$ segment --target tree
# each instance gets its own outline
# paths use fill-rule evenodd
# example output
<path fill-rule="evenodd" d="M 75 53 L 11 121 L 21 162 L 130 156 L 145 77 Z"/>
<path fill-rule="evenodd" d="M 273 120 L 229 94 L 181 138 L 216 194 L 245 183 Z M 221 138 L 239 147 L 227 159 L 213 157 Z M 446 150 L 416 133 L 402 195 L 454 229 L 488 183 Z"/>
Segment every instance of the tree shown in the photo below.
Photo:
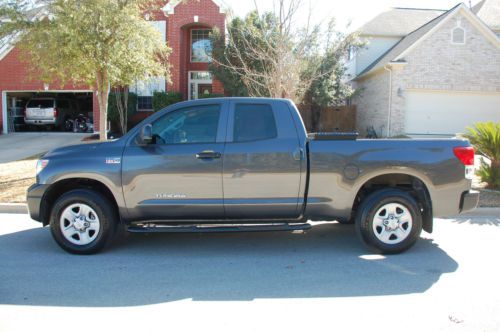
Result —
<path fill-rule="evenodd" d="M 268 97 L 289 98 L 298 104 L 307 99 L 322 106 L 335 103 L 350 95 L 353 91 L 342 79 L 345 68 L 344 58 L 349 48 L 359 44 L 356 34 L 346 34 L 336 31 L 333 19 L 326 27 L 321 23 L 313 25 L 307 24 L 303 27 L 296 27 L 297 13 L 302 4 L 300 0 L 275 0 L 275 12 L 259 14 L 258 8 L 243 19 L 235 18 L 228 25 L 227 37 L 218 32 L 214 33 L 211 71 L 216 78 L 224 83 L 226 91 L 234 95 L 243 95 Z"/>
<path fill-rule="evenodd" d="M 34 74 L 45 82 L 62 83 L 87 84 L 95 89 L 98 98 L 100 115 L 99 131 L 101 140 L 106 140 L 107 109 L 110 88 L 114 86 L 127 86 L 138 80 L 147 80 L 148 78 L 162 76 L 169 78 L 169 69 L 167 63 L 169 49 L 161 36 L 145 18 L 145 13 L 153 13 L 160 8 L 160 2 L 153 0 L 60 0 L 34 2 L 17 0 L 0 5 L 0 17 L 4 18 L 0 30 L 0 37 L 15 36 L 24 55 L 23 59 L 31 64 L 30 68 L 35 68 Z"/>

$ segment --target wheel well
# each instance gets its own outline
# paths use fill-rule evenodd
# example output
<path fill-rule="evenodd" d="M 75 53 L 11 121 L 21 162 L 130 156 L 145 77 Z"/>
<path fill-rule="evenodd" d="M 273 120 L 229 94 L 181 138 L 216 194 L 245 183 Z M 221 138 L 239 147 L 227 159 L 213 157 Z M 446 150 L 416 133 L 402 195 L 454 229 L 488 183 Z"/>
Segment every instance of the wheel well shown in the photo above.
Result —
<path fill-rule="evenodd" d="M 430 233 L 432 232 L 433 224 L 432 204 L 429 192 L 424 182 L 416 177 L 406 174 L 393 173 L 391 174 L 386 174 L 375 177 L 366 182 L 359 190 L 354 201 L 354 202 L 351 214 L 352 219 L 356 214 L 358 207 L 365 197 L 380 189 L 389 188 L 394 188 L 402 190 L 412 195 L 416 200 L 419 205 L 422 212 L 423 229 Z"/>
<path fill-rule="evenodd" d="M 41 210 L 41 220 L 44 226 L 50 224 L 50 215 L 54 204 L 59 197 L 65 193 L 77 189 L 88 189 L 96 191 L 104 196 L 112 203 L 114 208 L 118 213 L 118 208 L 115 197 L 106 185 L 96 180 L 84 178 L 72 178 L 70 179 L 65 179 L 57 182 L 52 185 L 43 196 Z"/>

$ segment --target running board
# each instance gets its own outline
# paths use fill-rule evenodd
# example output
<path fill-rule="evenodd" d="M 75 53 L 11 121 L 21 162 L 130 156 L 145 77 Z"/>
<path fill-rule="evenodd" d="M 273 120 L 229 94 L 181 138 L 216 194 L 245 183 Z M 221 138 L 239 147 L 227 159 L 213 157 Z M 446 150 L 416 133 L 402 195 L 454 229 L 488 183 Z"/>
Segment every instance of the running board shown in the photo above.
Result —
<path fill-rule="evenodd" d="M 251 232 L 274 231 L 301 231 L 310 229 L 312 226 L 308 223 L 302 223 L 300 224 L 273 224 L 267 225 L 263 224 L 255 225 L 238 225 L 228 226 L 200 225 L 178 226 L 172 226 L 157 224 L 149 224 L 142 226 L 131 226 L 127 228 L 128 231 L 134 233 L 207 233 L 230 232 Z"/>

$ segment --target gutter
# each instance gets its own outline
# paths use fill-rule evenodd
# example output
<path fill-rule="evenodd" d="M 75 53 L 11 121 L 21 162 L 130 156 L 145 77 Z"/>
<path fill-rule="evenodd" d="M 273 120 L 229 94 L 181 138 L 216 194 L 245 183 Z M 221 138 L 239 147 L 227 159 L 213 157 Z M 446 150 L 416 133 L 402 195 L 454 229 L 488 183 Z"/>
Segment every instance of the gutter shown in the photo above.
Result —
<path fill-rule="evenodd" d="M 389 72 L 389 98 L 388 103 L 389 101 L 388 108 L 387 127 L 387 137 L 390 137 L 391 129 L 392 106 L 392 69 L 390 65 L 386 65 L 382 68 Z"/>

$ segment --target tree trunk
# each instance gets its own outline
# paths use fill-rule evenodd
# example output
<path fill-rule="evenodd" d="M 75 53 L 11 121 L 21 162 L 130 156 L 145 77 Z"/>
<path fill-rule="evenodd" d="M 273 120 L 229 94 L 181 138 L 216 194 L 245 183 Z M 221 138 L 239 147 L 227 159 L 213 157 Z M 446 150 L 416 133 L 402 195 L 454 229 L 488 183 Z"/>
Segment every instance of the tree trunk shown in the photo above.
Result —
<path fill-rule="evenodd" d="M 104 71 L 99 71 L 96 73 L 97 77 L 97 88 L 99 108 L 99 133 L 100 141 L 107 141 L 107 115 L 108 105 L 109 89 L 110 85 L 107 77 L 107 73 Z"/>

